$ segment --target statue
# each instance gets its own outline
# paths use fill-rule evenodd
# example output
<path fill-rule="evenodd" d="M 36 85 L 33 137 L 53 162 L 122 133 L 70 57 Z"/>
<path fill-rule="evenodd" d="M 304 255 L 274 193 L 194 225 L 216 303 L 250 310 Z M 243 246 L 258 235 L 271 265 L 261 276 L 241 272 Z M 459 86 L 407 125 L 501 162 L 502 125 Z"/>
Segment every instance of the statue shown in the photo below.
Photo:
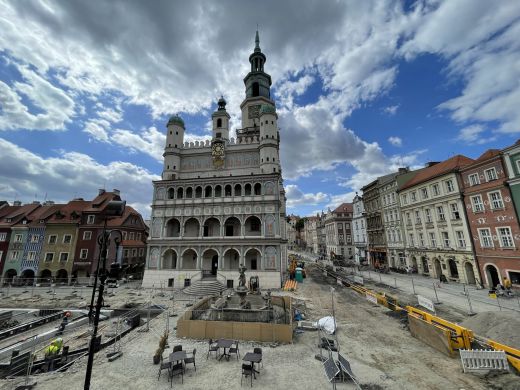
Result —
<path fill-rule="evenodd" d="M 237 287 L 244 287 L 246 286 L 246 282 L 245 271 L 247 269 L 244 265 L 240 265 L 239 268 L 239 274 L 240 272 L 239 281 L 239 286 Z"/>

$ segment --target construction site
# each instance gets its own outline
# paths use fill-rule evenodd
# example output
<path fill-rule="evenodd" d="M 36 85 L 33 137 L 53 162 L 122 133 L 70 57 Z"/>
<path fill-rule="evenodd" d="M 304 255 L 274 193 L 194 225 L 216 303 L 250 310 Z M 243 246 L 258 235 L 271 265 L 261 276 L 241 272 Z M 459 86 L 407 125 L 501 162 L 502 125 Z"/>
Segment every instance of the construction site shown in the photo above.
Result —
<path fill-rule="evenodd" d="M 357 389 L 520 389 L 520 310 L 485 311 L 479 309 L 470 314 L 445 300 L 432 311 L 418 305 L 416 295 L 372 275 L 363 279 L 354 271 L 311 261 L 291 265 L 295 277 L 285 284 L 285 288 L 268 290 L 239 281 L 239 287 L 212 294 L 201 289 L 197 291 L 166 288 L 142 289 L 138 283 L 121 285 L 108 291 L 101 314 L 90 389 L 126 388 L 135 389 L 182 387 L 189 389 L 237 389 L 250 386 L 263 389 L 301 388 L 306 389 L 338 388 Z M 0 345 L 1 389 L 84 389 L 88 349 L 92 333 L 88 312 L 92 289 L 87 287 L 35 288 L 6 288 L 2 290 Z M 193 354 L 194 366 L 186 366 L 181 377 L 170 380 L 166 371 L 160 375 L 160 364 L 153 362 L 162 338 L 163 344 L 160 351 L 165 359 L 178 345 Z M 211 339 L 236 339 L 238 356 L 217 359 L 211 353 Z M 255 348 L 262 349 L 261 364 L 253 377 L 243 379 L 242 357 Z M 461 351 L 483 351 L 502 353 L 500 358 L 482 358 L 475 367 L 462 367 Z M 57 339 L 61 340 L 58 353 L 51 359 L 46 358 L 46 352 Z M 320 321 L 333 317 L 332 333 Z"/>

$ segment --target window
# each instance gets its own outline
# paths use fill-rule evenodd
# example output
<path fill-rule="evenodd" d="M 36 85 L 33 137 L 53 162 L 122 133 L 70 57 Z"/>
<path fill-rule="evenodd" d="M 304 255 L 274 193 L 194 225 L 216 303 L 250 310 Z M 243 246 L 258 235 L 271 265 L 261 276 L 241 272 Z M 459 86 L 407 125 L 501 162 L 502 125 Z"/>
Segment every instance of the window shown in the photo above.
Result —
<path fill-rule="evenodd" d="M 31 238 L 30 242 L 33 243 L 38 243 L 39 241 L 39 235 L 35 234 L 33 234 L 32 236 L 31 234 Z"/>
<path fill-rule="evenodd" d="M 143 256 L 144 254 L 144 248 L 140 248 L 139 251 L 139 256 Z"/>
<path fill-rule="evenodd" d="M 122 233 L 123 240 L 126 240 L 127 238 L 127 233 L 128 232 L 124 231 Z"/>
<path fill-rule="evenodd" d="M 430 232 L 429 234 L 431 247 L 435 247 L 437 246 L 436 241 L 436 237 L 434 232 Z"/>
<path fill-rule="evenodd" d="M 68 252 L 64 252 L 60 253 L 60 262 L 64 262 L 68 261 L 68 254 L 69 256 Z"/>
<path fill-rule="evenodd" d="M 428 199 L 428 192 L 427 188 L 423 188 L 421 189 L 422 199 Z"/>
<path fill-rule="evenodd" d="M 54 253 L 46 253 L 45 256 L 45 262 L 52 262 L 54 257 Z"/>
<path fill-rule="evenodd" d="M 406 213 L 407 221 L 407 225 L 411 225 L 412 223 L 411 219 L 410 214 L 409 212 Z"/>
<path fill-rule="evenodd" d="M 95 220 L 95 215 L 88 215 L 87 220 L 87 224 L 94 224 Z"/>
<path fill-rule="evenodd" d="M 496 192 L 492 192 L 488 193 L 488 196 L 490 203 L 492 209 L 500 209 L 504 208 L 504 206 L 501 195 L 500 191 L 494 191 Z"/>
<path fill-rule="evenodd" d="M 66 244 L 70 244 L 72 239 L 72 236 L 69 234 L 65 234 L 67 235 L 64 235 L 63 239 L 63 243 Z"/>
<path fill-rule="evenodd" d="M 129 250 L 128 249 L 124 249 L 124 258 L 127 258 L 129 255 Z"/>
<path fill-rule="evenodd" d="M 22 242 L 22 234 L 16 234 L 15 237 L 14 242 L 18 243 Z"/>
<path fill-rule="evenodd" d="M 415 220 L 416 224 L 421 224 L 421 221 L 420 210 L 415 210 Z"/>
<path fill-rule="evenodd" d="M 409 245 L 411 246 L 415 246 L 414 241 L 414 237 L 413 233 L 410 233 L 409 236 Z"/>
<path fill-rule="evenodd" d="M 411 193 L 411 201 L 414 202 L 416 201 L 416 193 L 415 191 Z"/>
<path fill-rule="evenodd" d="M 450 243 L 449 236 L 448 232 L 441 232 L 441 236 L 442 238 L 443 244 L 445 248 L 449 248 L 450 247 Z"/>
<path fill-rule="evenodd" d="M 471 187 L 472 186 L 480 184 L 479 175 L 476 173 L 475 173 L 468 176 Z"/>
<path fill-rule="evenodd" d="M 458 210 L 458 206 L 457 203 L 451 203 L 450 206 L 451 212 L 451 216 L 453 220 L 459 220 L 460 218 L 460 214 Z"/>
<path fill-rule="evenodd" d="M 12 251 L 11 254 L 11 260 L 18 260 L 19 256 L 19 252 L 17 251 Z"/>
<path fill-rule="evenodd" d="M 421 247 L 425 247 L 424 237 L 423 233 L 419 233 L 419 243 Z"/>
<path fill-rule="evenodd" d="M 511 229 L 508 227 L 503 227 L 495 229 L 497 230 L 497 234 L 499 238 L 500 246 L 506 248 L 510 248 L 514 247 L 513 238 L 511 233 Z"/>
<path fill-rule="evenodd" d="M 407 203 L 407 196 L 405 193 L 402 197 L 402 203 L 403 205 L 407 205 L 408 201 Z"/>
<path fill-rule="evenodd" d="M 135 234 L 134 232 L 130 232 L 129 236 L 129 240 L 134 240 Z"/>
<path fill-rule="evenodd" d="M 141 238 L 141 233 L 137 233 L 136 236 L 136 240 L 139 240 L 140 242 Z"/>
<path fill-rule="evenodd" d="M 50 235 L 48 241 L 49 244 L 55 244 L 57 241 L 57 235 Z"/>
<path fill-rule="evenodd" d="M 431 211 L 428 207 L 426 210 L 425 208 L 425 219 L 427 223 L 431 223 L 432 221 Z"/>
<path fill-rule="evenodd" d="M 439 222 L 443 222 L 447 219 L 445 219 L 444 209 L 443 211 L 443 206 L 437 206 L 437 212 L 438 220 Z"/>
<path fill-rule="evenodd" d="M 436 196 L 440 195 L 439 185 L 437 184 L 433 184 L 432 187 L 432 191 L 434 196 Z"/>
<path fill-rule="evenodd" d="M 493 166 L 493 168 L 488 169 L 484 171 L 485 173 L 486 180 L 489 182 L 490 181 L 495 180 L 497 179 L 497 175 L 496 170 Z"/>
<path fill-rule="evenodd" d="M 90 240 L 92 235 L 92 232 L 90 231 L 84 231 L 83 236 L 83 240 Z"/>
<path fill-rule="evenodd" d="M 483 212 L 484 210 L 484 204 L 483 204 L 481 195 L 474 195 L 476 196 L 472 196 L 471 199 L 472 207 L 474 212 Z"/>
<path fill-rule="evenodd" d="M 6 241 L 7 235 L 7 233 L 3 232 L 5 233 L 0 233 L 0 241 Z"/>
<path fill-rule="evenodd" d="M 88 249 L 81 249 L 80 254 L 80 259 L 87 259 L 88 253 Z"/>
<path fill-rule="evenodd" d="M 34 261 L 36 258 L 36 252 L 34 251 L 29 251 L 28 253 L 27 260 L 30 261 Z"/>
<path fill-rule="evenodd" d="M 492 248 L 493 246 L 493 242 L 490 230 L 489 228 L 484 228 L 486 229 L 478 229 L 480 241 L 481 246 L 485 248 Z"/>
<path fill-rule="evenodd" d="M 464 248 L 466 247 L 465 238 L 464 240 L 464 235 L 463 231 L 456 231 L 457 246 L 460 248 Z"/>
<path fill-rule="evenodd" d="M 447 180 L 445 183 L 447 192 L 449 193 L 454 191 L 455 190 L 454 185 L 452 180 Z"/>

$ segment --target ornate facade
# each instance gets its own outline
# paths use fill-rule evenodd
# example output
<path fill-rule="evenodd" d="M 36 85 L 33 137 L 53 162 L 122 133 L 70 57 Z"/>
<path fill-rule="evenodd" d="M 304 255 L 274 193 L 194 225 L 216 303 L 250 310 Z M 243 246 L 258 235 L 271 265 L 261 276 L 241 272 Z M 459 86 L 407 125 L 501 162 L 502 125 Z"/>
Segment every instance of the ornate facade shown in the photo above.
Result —
<path fill-rule="evenodd" d="M 212 115 L 212 141 L 189 143 L 184 141 L 185 124 L 179 116 L 172 116 L 168 122 L 162 179 L 154 182 L 151 227 L 143 286 L 162 285 L 181 287 L 189 280 L 212 277 L 229 286 L 238 278 L 239 265 L 244 264 L 250 275 L 259 275 L 261 287 L 276 288 L 281 287 L 282 273 L 286 266 L 287 250 L 286 245 L 285 194 L 283 186 L 279 156 L 280 139 L 275 104 L 270 95 L 271 78 L 264 70 L 265 56 L 261 51 L 257 32 L 254 51 L 249 58 L 251 69 L 244 79 L 246 95 L 241 105 L 242 117 L 242 128 L 237 130 L 237 139 L 229 137 L 229 115 L 226 110 L 226 102 L 222 97 L 218 102 L 218 108 Z"/>

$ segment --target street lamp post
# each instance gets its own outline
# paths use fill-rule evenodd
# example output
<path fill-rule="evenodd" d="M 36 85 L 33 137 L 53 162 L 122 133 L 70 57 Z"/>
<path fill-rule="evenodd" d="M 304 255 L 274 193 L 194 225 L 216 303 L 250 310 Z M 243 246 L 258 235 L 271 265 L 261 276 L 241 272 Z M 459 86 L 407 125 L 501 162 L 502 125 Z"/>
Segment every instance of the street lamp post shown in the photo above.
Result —
<path fill-rule="evenodd" d="M 114 238 L 114 242 L 116 245 L 116 261 L 117 259 L 117 251 L 122 239 L 122 233 L 118 230 L 106 231 L 107 221 L 110 217 L 118 217 L 123 215 L 126 202 L 124 201 L 110 201 L 107 205 L 104 211 L 105 220 L 102 234 L 98 240 L 98 244 L 100 245 L 100 258 L 103 263 L 101 269 L 100 269 L 98 260 L 96 277 L 94 286 L 96 286 L 97 278 L 100 277 L 99 289 L 93 323 L 93 330 L 89 348 L 88 359 L 84 386 L 84 390 L 89 390 L 93 363 L 95 345 L 95 341 L 97 334 L 100 313 L 103 301 L 104 286 L 107 278 L 106 271 L 106 267 L 107 253 L 110 242 L 110 237 L 112 233 L 116 233 L 120 236 Z M 95 293 L 95 288 L 93 294 Z"/>

